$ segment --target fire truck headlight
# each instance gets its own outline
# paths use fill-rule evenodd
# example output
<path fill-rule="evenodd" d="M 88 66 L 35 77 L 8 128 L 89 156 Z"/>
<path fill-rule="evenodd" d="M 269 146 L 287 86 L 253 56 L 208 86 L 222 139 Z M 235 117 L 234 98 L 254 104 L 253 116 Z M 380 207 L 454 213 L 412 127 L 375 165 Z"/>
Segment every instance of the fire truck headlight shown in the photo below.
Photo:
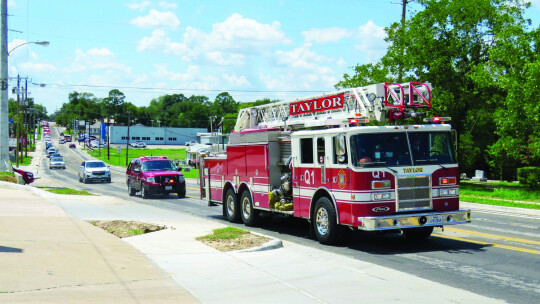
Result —
<path fill-rule="evenodd" d="M 181 183 L 185 181 L 183 180 L 185 180 L 183 175 L 179 175 L 178 177 L 178 181 Z"/>
<path fill-rule="evenodd" d="M 155 183 L 155 178 L 153 177 L 148 177 L 147 180 L 148 181 L 146 182 Z"/>
<path fill-rule="evenodd" d="M 440 189 L 439 193 L 441 197 L 442 196 L 453 196 L 458 194 L 458 190 L 455 188 L 451 188 L 449 189 Z"/>
<path fill-rule="evenodd" d="M 392 197 L 392 193 L 388 192 L 385 192 L 381 193 L 374 193 L 372 199 L 372 200 L 376 201 L 377 200 L 390 200 Z"/>

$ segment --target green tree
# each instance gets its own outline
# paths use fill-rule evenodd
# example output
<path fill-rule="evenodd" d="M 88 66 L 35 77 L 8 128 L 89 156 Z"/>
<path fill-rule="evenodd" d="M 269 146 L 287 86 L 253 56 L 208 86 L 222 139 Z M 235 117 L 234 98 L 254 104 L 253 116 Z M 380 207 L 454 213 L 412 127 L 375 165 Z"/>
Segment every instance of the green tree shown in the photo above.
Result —
<path fill-rule="evenodd" d="M 516 167 L 526 150 L 530 154 L 535 149 L 527 149 L 527 140 L 534 146 L 538 137 L 538 41 L 538 29 L 529 32 L 530 21 L 522 16 L 527 5 L 523 1 L 511 0 L 418 0 L 421 9 L 411 15 L 403 27 L 400 21 L 386 29 L 389 46 L 386 54 L 379 63 L 356 66 L 354 76 L 347 75 L 335 86 L 340 87 L 358 86 L 397 78 L 401 67 L 404 72 L 404 81 L 430 82 L 433 86 L 432 115 L 452 116 L 452 124 L 460 137 L 460 156 L 462 170 L 469 171 L 476 169 L 494 170 L 493 175 L 509 177 L 515 174 Z M 470 152 L 475 162 L 464 161 Z"/>

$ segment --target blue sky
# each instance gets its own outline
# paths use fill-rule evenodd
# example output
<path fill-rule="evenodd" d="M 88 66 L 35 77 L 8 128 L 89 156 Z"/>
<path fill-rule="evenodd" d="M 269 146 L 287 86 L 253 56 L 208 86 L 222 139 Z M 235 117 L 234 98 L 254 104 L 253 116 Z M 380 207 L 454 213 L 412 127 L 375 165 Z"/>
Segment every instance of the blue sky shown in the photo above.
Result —
<path fill-rule="evenodd" d="M 36 102 L 43 104 L 51 114 L 68 100 L 68 94 L 73 91 L 93 93 L 97 97 L 106 97 L 111 89 L 116 88 L 126 94 L 126 100 L 138 106 L 148 105 L 152 99 L 165 94 L 182 93 L 187 96 L 196 95 L 208 96 L 211 100 L 222 91 L 227 91 L 238 101 L 251 101 L 262 98 L 289 99 L 333 90 L 333 86 L 357 64 L 377 61 L 385 52 L 384 27 L 400 20 L 401 8 L 397 0 L 337 0 L 333 1 L 311 0 L 215 0 L 211 1 L 111 0 L 8 0 L 8 41 L 10 50 L 24 42 L 51 41 L 48 47 L 31 44 L 19 47 L 11 52 L 9 58 L 9 77 L 28 77 L 31 81 L 28 87 Z M 539 26 L 540 0 L 534 0 L 527 14 L 535 26 Z M 16 81 L 11 81 L 10 86 L 16 85 Z M 43 88 L 35 84 L 47 84 Z M 407 8 L 415 9 L 414 3 Z"/>

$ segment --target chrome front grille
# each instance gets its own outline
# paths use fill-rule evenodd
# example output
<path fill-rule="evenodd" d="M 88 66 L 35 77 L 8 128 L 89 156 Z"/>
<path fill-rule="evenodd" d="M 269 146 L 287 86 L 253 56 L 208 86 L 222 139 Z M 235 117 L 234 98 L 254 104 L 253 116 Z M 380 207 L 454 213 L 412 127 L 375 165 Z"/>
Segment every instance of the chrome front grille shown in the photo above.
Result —
<path fill-rule="evenodd" d="M 155 182 L 158 183 L 169 183 L 172 178 L 173 182 L 177 182 L 178 180 L 178 176 L 174 175 L 167 175 L 163 176 L 155 176 Z"/>
<path fill-rule="evenodd" d="M 397 177 L 397 211 L 411 211 L 425 209 L 432 209 L 431 184 L 431 180 L 430 176 L 408 176 L 406 177 Z"/>

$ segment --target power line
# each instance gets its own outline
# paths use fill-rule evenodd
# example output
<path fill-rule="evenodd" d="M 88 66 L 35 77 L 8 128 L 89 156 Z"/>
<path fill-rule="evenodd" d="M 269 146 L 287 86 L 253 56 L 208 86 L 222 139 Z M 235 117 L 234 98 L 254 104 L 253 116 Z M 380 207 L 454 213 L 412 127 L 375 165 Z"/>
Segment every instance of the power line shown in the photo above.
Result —
<path fill-rule="evenodd" d="M 328 91 L 318 90 L 250 90 L 228 89 L 213 89 L 191 88 L 174 88 L 152 87 L 123 86 L 100 85 L 80 84 L 72 84 L 68 85 L 56 84 L 49 84 L 45 83 L 46 86 L 65 88 L 81 87 L 94 88 L 119 89 L 151 90 L 172 91 L 191 91 L 214 92 L 227 92 L 250 93 L 323 93 Z"/>

